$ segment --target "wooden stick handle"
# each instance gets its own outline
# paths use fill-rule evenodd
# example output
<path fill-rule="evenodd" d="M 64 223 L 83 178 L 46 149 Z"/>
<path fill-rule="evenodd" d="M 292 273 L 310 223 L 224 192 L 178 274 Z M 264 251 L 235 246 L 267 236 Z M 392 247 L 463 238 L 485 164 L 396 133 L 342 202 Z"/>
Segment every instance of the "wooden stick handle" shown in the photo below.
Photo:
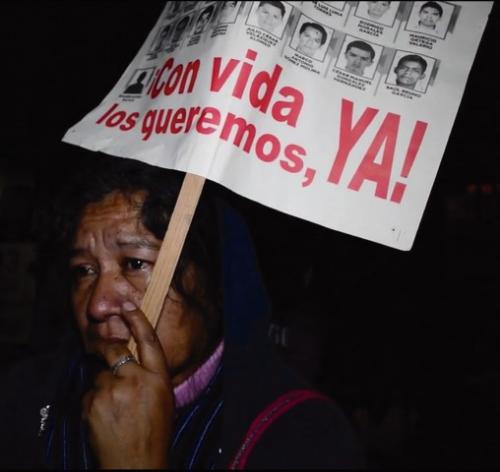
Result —
<path fill-rule="evenodd" d="M 197 175 L 186 173 L 164 238 L 154 268 L 151 279 L 142 302 L 141 308 L 152 325 L 156 328 L 166 296 L 168 292 L 178 260 L 194 214 L 206 179 Z M 128 346 L 133 355 L 137 358 L 137 348 L 135 340 L 131 337 Z"/>

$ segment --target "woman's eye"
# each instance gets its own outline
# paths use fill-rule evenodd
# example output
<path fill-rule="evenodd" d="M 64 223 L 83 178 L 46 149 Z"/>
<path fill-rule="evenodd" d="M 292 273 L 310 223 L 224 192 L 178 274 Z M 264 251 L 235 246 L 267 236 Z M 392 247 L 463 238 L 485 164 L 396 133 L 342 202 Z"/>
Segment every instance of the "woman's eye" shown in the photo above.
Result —
<path fill-rule="evenodd" d="M 148 267 L 148 262 L 145 261 L 140 259 L 131 258 L 127 258 L 126 260 L 125 258 L 125 269 L 128 270 L 132 271 L 143 270 Z"/>
<path fill-rule="evenodd" d="M 93 267 L 89 265 L 78 265 L 70 268 L 70 269 L 73 279 L 78 280 L 83 278 L 87 276 L 95 275 L 95 271 Z"/>

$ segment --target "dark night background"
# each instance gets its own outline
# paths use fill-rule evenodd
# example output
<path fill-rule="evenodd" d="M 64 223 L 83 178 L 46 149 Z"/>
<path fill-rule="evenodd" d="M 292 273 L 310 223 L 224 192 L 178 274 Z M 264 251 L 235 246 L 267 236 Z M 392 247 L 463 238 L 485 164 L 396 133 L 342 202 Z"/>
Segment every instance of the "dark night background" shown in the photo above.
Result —
<path fill-rule="evenodd" d="M 274 308 L 273 338 L 287 340 L 277 348 L 284 357 L 322 390 L 339 402 L 352 420 L 367 451 L 370 466 L 386 468 L 438 467 L 461 468 L 500 467 L 500 413 L 499 220 L 498 127 L 498 4 L 493 10 L 471 71 L 464 97 L 412 251 L 402 252 L 316 226 L 227 193 L 249 221 Z M 0 355 L 6 362 L 46 347 L 48 334 L 57 329 L 56 315 L 40 308 L 58 277 L 50 272 L 50 259 L 29 263 L 30 251 L 38 241 L 40 228 L 35 225 L 40 205 L 45 205 L 71 167 L 59 142 L 66 129 L 78 121 L 104 98 L 140 47 L 164 6 L 164 2 L 98 1 L 8 1 L 2 3 L 0 39 L 3 86 L 1 107 L 3 139 L 0 166 L 0 239 L 3 293 L 0 303 Z M 5 257 L 10 247 L 19 252 L 23 267 Z M 31 287 L 22 270 L 36 281 Z"/>

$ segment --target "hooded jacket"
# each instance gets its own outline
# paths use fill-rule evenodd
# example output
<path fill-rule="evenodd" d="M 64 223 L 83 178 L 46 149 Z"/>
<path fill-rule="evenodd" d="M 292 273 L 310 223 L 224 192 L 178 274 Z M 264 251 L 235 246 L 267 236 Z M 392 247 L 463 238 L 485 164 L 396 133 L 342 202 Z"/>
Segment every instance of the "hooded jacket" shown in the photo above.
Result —
<path fill-rule="evenodd" d="M 168 463 L 175 469 L 276 468 L 305 468 L 360 469 L 363 464 L 360 450 L 351 427 L 339 408 L 332 400 L 312 391 L 304 381 L 275 356 L 267 335 L 270 306 L 258 269 L 254 252 L 245 225 L 234 211 L 226 206 L 220 208 L 219 216 L 222 238 L 222 262 L 224 293 L 224 350 L 220 364 L 204 391 L 191 403 L 178 410 Z M 91 384 L 94 373 L 99 367 L 80 351 L 76 333 L 69 333 L 56 350 L 19 362 L 9 368 L 2 391 L 0 430 L 0 465 L 4 468 L 23 469 L 27 468 L 72 469 L 95 468 L 95 462 L 87 442 L 86 426 L 80 419 L 81 396 Z"/>

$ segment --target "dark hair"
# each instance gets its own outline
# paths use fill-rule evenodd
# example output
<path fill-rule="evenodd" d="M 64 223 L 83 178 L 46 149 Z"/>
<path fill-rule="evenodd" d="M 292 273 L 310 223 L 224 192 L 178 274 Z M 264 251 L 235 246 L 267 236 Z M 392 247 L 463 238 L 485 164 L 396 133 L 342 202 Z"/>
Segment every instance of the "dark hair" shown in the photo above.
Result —
<path fill-rule="evenodd" d="M 428 7 L 436 9 L 438 12 L 440 17 L 441 17 L 443 13 L 443 9 L 439 3 L 432 1 L 428 1 L 421 5 L 419 12 L 422 12 L 423 9 Z"/>
<path fill-rule="evenodd" d="M 371 59 L 372 60 L 373 60 L 375 56 L 375 50 L 367 43 L 363 41 L 357 40 L 356 40 L 349 43 L 346 49 L 346 53 L 352 48 L 354 47 L 365 51 L 370 53 Z"/>
<path fill-rule="evenodd" d="M 82 212 L 88 204 L 100 201 L 107 195 L 114 192 L 120 192 L 133 202 L 133 197 L 138 191 L 147 193 L 139 213 L 141 222 L 156 238 L 163 240 L 185 173 L 155 167 L 134 160 L 109 156 L 84 150 L 79 150 L 85 154 L 77 164 L 74 172 L 58 196 L 51 243 L 61 248 L 63 259 L 67 260 L 72 243 Z M 221 333 L 222 293 L 220 271 L 220 255 L 217 211 L 215 198 L 206 184 L 202 197 L 199 202 L 173 277 L 172 286 L 183 298 L 188 305 L 194 308 L 206 319 L 209 332 L 209 339 L 217 340 Z M 186 270 L 190 265 L 194 267 L 196 274 L 195 287 L 187 287 L 185 281 Z"/>
<path fill-rule="evenodd" d="M 313 28 L 320 32 L 322 36 L 321 43 L 322 46 L 325 42 L 327 38 L 327 33 L 325 29 L 319 24 L 310 22 L 306 22 L 301 25 L 300 31 L 299 29 L 299 34 L 302 34 L 305 30 L 307 27 Z"/>
<path fill-rule="evenodd" d="M 400 58 L 395 69 L 397 69 L 405 63 L 410 61 L 419 63 L 421 65 L 422 69 L 422 73 L 426 71 L 427 65 L 427 61 L 420 56 L 419 55 L 409 54 L 411 55 L 406 55 Z"/>
<path fill-rule="evenodd" d="M 264 5 L 265 4 L 269 4 L 279 9 L 280 9 L 282 17 L 285 15 L 286 10 L 284 5 L 281 1 L 269 0 L 262 0 L 264 1 L 260 1 L 258 8 Z"/>

